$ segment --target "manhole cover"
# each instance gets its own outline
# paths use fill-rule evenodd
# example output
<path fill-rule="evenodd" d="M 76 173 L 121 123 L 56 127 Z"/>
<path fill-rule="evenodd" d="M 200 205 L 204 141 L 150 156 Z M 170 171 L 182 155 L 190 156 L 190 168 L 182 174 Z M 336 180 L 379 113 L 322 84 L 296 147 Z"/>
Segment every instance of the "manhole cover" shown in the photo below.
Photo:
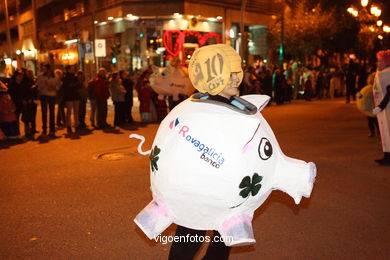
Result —
<path fill-rule="evenodd" d="M 105 153 L 99 154 L 93 157 L 96 159 L 100 159 L 104 160 L 113 161 L 121 160 L 128 156 L 132 156 L 132 154 L 131 153 L 115 152 L 109 152 Z"/>

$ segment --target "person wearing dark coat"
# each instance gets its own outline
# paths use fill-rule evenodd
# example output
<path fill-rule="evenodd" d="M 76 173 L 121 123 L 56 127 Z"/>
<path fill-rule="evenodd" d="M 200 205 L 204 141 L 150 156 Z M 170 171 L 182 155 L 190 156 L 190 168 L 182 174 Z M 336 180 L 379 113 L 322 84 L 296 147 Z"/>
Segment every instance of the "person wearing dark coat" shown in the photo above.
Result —
<path fill-rule="evenodd" d="M 86 128 L 87 126 L 85 122 L 86 112 L 86 106 L 88 98 L 88 91 L 86 83 L 85 78 L 83 71 L 79 70 L 77 73 L 77 77 L 80 88 L 79 89 L 79 128 Z"/>
<path fill-rule="evenodd" d="M 105 128 L 110 126 L 107 122 L 107 101 L 110 96 L 109 87 L 109 83 L 106 77 L 106 71 L 104 68 L 100 68 L 96 79 L 93 84 L 93 94 L 96 100 L 97 110 L 97 118 L 98 128 Z"/>
<path fill-rule="evenodd" d="M 24 124 L 25 134 L 27 138 L 32 138 L 32 131 L 31 127 L 32 115 L 30 108 L 33 101 L 33 90 L 29 87 L 28 83 L 25 79 L 23 73 L 17 71 L 14 75 L 9 87 L 9 93 L 12 99 L 12 100 L 16 107 L 15 114 L 17 118 L 18 127 L 19 125 L 20 114 L 22 116 L 22 120 Z"/>
<path fill-rule="evenodd" d="M 285 79 L 282 72 L 281 73 L 280 69 L 276 69 L 275 73 L 274 74 L 274 83 L 275 97 L 275 101 L 277 105 L 279 105 L 283 104 L 284 100 L 284 93 L 285 83 Z"/>
<path fill-rule="evenodd" d="M 273 87 L 272 82 L 272 73 L 270 69 L 268 69 L 262 74 L 261 81 L 262 89 L 265 95 L 267 95 L 272 98 Z M 272 103 L 270 102 L 267 104 L 269 105 Z"/>
<path fill-rule="evenodd" d="M 350 102 L 350 98 L 352 95 L 352 98 L 355 102 L 356 98 L 355 97 L 356 93 L 356 89 L 355 84 L 356 86 L 356 81 L 357 71 L 356 66 L 352 59 L 349 62 L 349 63 L 346 75 L 346 91 L 347 89 L 346 98 L 346 103 L 348 103 Z"/>
<path fill-rule="evenodd" d="M 119 75 L 122 81 L 122 85 L 123 85 L 126 91 L 125 100 L 125 121 L 128 123 L 132 123 L 133 121 L 132 113 L 133 101 L 133 88 L 134 84 L 127 74 L 127 72 L 123 70 L 122 69 L 119 73 Z"/>
<path fill-rule="evenodd" d="M 79 117 L 78 119 L 79 111 L 79 107 L 80 91 L 81 85 L 78 79 L 75 75 L 74 67 L 69 65 L 65 67 L 65 71 L 63 79 L 62 91 L 65 104 L 66 108 L 66 124 L 68 133 L 72 133 L 71 115 L 73 110 L 74 124 L 76 130 L 78 130 L 79 122 Z"/>
<path fill-rule="evenodd" d="M 31 69 L 27 69 L 29 70 L 26 70 L 26 81 L 33 94 L 33 100 L 31 104 L 29 109 L 31 110 L 31 130 L 32 134 L 38 133 L 38 131 L 36 129 L 36 119 L 37 109 L 37 105 L 34 100 L 37 100 L 38 98 L 38 90 L 36 84 L 36 79 L 32 70 Z"/>

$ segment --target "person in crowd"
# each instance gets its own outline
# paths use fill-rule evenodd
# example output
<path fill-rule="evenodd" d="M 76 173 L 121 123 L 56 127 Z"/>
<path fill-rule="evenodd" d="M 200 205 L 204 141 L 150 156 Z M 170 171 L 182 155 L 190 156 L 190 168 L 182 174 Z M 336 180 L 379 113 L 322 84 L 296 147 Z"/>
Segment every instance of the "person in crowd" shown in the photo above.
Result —
<path fill-rule="evenodd" d="M 293 85 L 292 94 L 292 99 L 296 99 L 298 95 L 298 91 L 300 87 L 299 84 L 299 65 L 297 60 L 294 60 L 291 66 L 292 74 Z"/>
<path fill-rule="evenodd" d="M 356 89 L 356 76 L 357 72 L 355 63 L 354 63 L 353 59 L 350 59 L 347 70 L 346 77 L 346 91 L 347 89 L 346 98 L 346 103 L 350 103 L 350 99 L 352 96 L 353 101 L 355 101 Z"/>
<path fill-rule="evenodd" d="M 377 53 L 377 70 L 375 79 L 373 87 L 373 92 L 375 108 L 373 110 L 373 114 L 377 115 L 379 126 L 380 131 L 383 154 L 383 158 L 375 160 L 378 164 L 390 166 L 390 49 L 386 50 L 382 50 Z"/>
<path fill-rule="evenodd" d="M 79 116 L 78 114 L 79 120 L 79 128 L 84 130 L 87 126 L 85 122 L 86 113 L 86 109 L 88 97 L 88 91 L 84 74 L 83 70 L 79 70 L 76 75 L 80 89 L 79 87 Z"/>
<path fill-rule="evenodd" d="M 29 139 L 33 138 L 32 130 L 31 128 L 32 114 L 31 103 L 33 103 L 33 94 L 32 90 L 29 86 L 22 71 L 16 71 L 13 76 L 10 83 L 9 88 L 9 93 L 16 108 L 15 113 L 17 119 L 18 127 L 19 125 L 20 115 L 22 120 L 24 124 L 24 132 L 25 136 Z"/>
<path fill-rule="evenodd" d="M 371 137 L 375 137 L 377 132 L 378 134 L 379 132 L 379 128 L 378 121 L 376 115 L 371 112 L 374 108 L 373 88 L 373 84 L 375 75 L 375 73 L 372 73 L 367 79 L 367 85 L 360 90 L 357 94 L 357 101 L 356 105 L 359 110 L 360 111 L 366 115 L 367 120 L 370 133 L 368 136 Z"/>
<path fill-rule="evenodd" d="M 271 69 L 268 68 L 262 75 L 261 83 L 262 89 L 265 95 L 267 95 L 272 98 L 273 87 L 272 80 L 272 74 Z M 270 105 L 271 103 L 272 102 L 267 103 Z"/>
<path fill-rule="evenodd" d="M 323 95 L 323 92 L 324 86 L 323 86 L 325 82 L 324 75 L 324 73 L 321 67 L 320 69 L 319 67 L 318 72 L 318 73 L 316 81 L 316 85 L 317 97 L 318 99 L 322 99 Z"/>
<path fill-rule="evenodd" d="M 95 128 L 96 128 L 96 126 L 95 122 L 97 122 L 97 105 L 96 98 L 94 92 L 94 85 L 98 74 L 96 74 L 94 78 L 91 79 L 88 83 L 87 91 L 88 93 L 88 97 L 90 104 L 90 122 L 92 127 Z"/>
<path fill-rule="evenodd" d="M 329 68 L 325 68 L 324 75 L 324 82 L 323 86 L 324 92 L 324 96 L 325 98 L 329 98 L 330 88 L 331 74 Z"/>
<path fill-rule="evenodd" d="M 283 74 L 279 68 L 277 68 L 274 73 L 274 78 L 273 87 L 275 92 L 275 96 L 274 94 L 276 104 L 279 105 L 283 104 L 284 100 L 284 86 L 285 82 Z"/>
<path fill-rule="evenodd" d="M 74 66 L 68 65 L 65 67 L 65 71 L 63 79 L 62 91 L 66 109 L 66 121 L 67 133 L 70 134 L 72 133 L 72 123 L 71 116 L 73 111 L 74 126 L 76 131 L 80 130 L 79 129 L 79 103 L 80 97 L 79 92 L 80 94 L 81 85 L 79 80 L 76 76 Z"/>
<path fill-rule="evenodd" d="M 137 80 L 135 86 L 135 88 L 138 94 L 141 88 L 144 84 L 145 79 L 146 80 L 149 80 L 150 75 L 153 73 L 152 66 L 149 65 L 147 68 L 138 75 Z"/>
<path fill-rule="evenodd" d="M 311 101 L 312 93 L 313 90 L 312 85 L 312 75 L 308 75 L 308 77 L 305 83 L 304 96 L 306 101 Z"/>
<path fill-rule="evenodd" d="M 33 97 L 33 101 L 31 105 L 31 133 L 34 134 L 38 133 L 37 129 L 36 128 L 36 122 L 37 106 L 38 94 L 38 90 L 36 84 L 36 79 L 32 70 L 27 68 L 25 76 L 28 86 L 32 91 Z"/>
<path fill-rule="evenodd" d="M 42 124 L 42 134 L 47 135 L 47 120 L 48 108 L 49 110 L 49 121 L 50 135 L 55 137 L 55 107 L 57 91 L 58 91 L 61 85 L 61 81 L 55 77 L 50 65 L 46 63 L 43 67 L 42 73 L 38 75 L 37 81 L 37 85 L 39 96 L 41 102 Z"/>
<path fill-rule="evenodd" d="M 113 72 L 115 73 L 112 73 L 109 85 L 110 95 L 111 93 L 111 98 L 114 104 L 115 111 L 114 116 L 114 126 L 122 126 L 125 122 L 126 103 L 125 102 L 126 90 L 122 84 L 122 80 L 117 72 Z"/>
<path fill-rule="evenodd" d="M 133 82 L 125 70 L 121 70 L 119 73 L 119 75 L 122 81 L 122 85 L 123 85 L 126 91 L 125 100 L 125 120 L 127 123 L 131 123 L 134 121 L 132 116 L 133 98 L 133 87 L 134 83 Z"/>
<path fill-rule="evenodd" d="M 239 85 L 242 78 L 241 59 L 231 46 L 227 46 L 225 50 L 230 55 L 222 56 L 222 58 L 227 59 L 230 65 L 230 72 L 229 70 L 230 77 L 227 82 L 217 88 L 213 88 L 212 84 L 205 84 L 200 86 L 193 82 L 196 89 L 204 93 L 206 92 L 203 97 L 221 106 L 234 108 L 233 101 L 237 101 L 233 99 L 239 95 Z M 198 252 L 201 246 L 203 241 L 197 241 L 189 243 L 184 241 L 176 241 L 172 243 L 168 258 L 168 260 L 172 260 L 193 259 Z M 225 260 L 229 258 L 231 247 L 225 245 L 225 244 L 221 238 L 221 234 L 217 231 L 213 231 L 214 235 L 214 239 L 209 245 L 203 258 L 204 259 L 212 259 Z M 196 230 L 184 226 L 178 225 L 175 234 L 176 237 L 185 236 L 194 236 L 200 237 L 206 235 L 206 230 Z M 202 52 L 204 49 L 200 49 Z"/>
<path fill-rule="evenodd" d="M 242 91 L 242 95 L 253 94 L 255 94 L 255 86 L 254 81 L 255 83 L 256 78 L 254 75 L 254 68 L 251 66 L 247 66 L 244 74 L 243 87 Z"/>
<path fill-rule="evenodd" d="M 368 75 L 369 75 L 368 68 L 367 64 L 363 61 L 362 61 L 358 69 L 357 76 L 357 91 L 359 91 L 364 87 L 366 86 Z"/>
<path fill-rule="evenodd" d="M 105 69 L 104 68 L 100 68 L 96 79 L 93 85 L 93 91 L 97 106 L 97 119 L 98 128 L 106 128 L 111 126 L 107 123 L 107 101 L 110 96 L 109 89 L 109 83 L 107 79 L 107 74 Z"/>
<path fill-rule="evenodd" d="M 57 126 L 61 127 L 66 125 L 65 106 L 64 95 L 61 88 L 63 79 L 63 71 L 59 69 L 55 69 L 57 70 L 54 70 L 54 75 L 60 85 L 60 88 L 58 92 L 57 93 L 57 113 L 56 122 Z"/>
<path fill-rule="evenodd" d="M 17 120 L 18 120 L 15 113 L 16 111 L 16 107 L 7 91 L 8 90 L 6 85 L 0 81 L 0 127 L 1 131 L 5 136 L 5 138 L 10 139 L 19 139 L 20 135 L 19 128 Z"/>
<path fill-rule="evenodd" d="M 140 105 L 139 110 L 140 108 L 141 121 L 144 122 L 149 123 L 153 121 L 153 104 L 152 99 L 153 91 L 148 80 L 145 79 L 139 91 L 139 97 Z"/>
<path fill-rule="evenodd" d="M 156 110 L 157 118 L 157 122 L 161 122 L 167 115 L 168 113 L 168 107 L 166 101 L 167 101 L 165 96 L 163 95 L 159 95 L 152 90 L 153 92 L 152 99 Z"/>
<path fill-rule="evenodd" d="M 335 94 L 337 82 L 335 82 L 339 79 L 336 76 L 336 71 L 335 67 L 331 67 L 329 71 L 330 75 L 330 81 L 329 94 L 329 98 L 332 99 L 335 97 Z"/>

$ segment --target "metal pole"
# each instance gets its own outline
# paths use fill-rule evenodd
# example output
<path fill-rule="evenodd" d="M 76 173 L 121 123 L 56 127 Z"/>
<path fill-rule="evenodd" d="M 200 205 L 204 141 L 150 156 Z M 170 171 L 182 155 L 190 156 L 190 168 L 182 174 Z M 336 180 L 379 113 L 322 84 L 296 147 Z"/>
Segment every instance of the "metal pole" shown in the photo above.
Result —
<path fill-rule="evenodd" d="M 284 3 L 282 7 L 281 22 L 281 29 L 280 40 L 279 57 L 279 65 L 281 69 L 283 68 L 284 54 L 284 21 Z"/>
<path fill-rule="evenodd" d="M 11 38 L 10 33 L 9 17 L 8 8 L 8 0 L 4 0 L 5 7 L 5 11 L 6 27 L 6 33 L 8 48 L 8 54 L 11 59 L 13 55 L 13 50 Z"/>
<path fill-rule="evenodd" d="M 247 0 L 242 0 L 241 3 L 240 23 L 241 40 L 240 51 L 240 55 L 243 61 L 245 60 L 244 53 L 244 43 L 246 46 L 245 37 L 245 24 L 244 26 L 245 9 Z"/>
<path fill-rule="evenodd" d="M 36 70 L 33 72 L 37 74 L 37 67 L 39 67 L 38 61 L 39 63 L 38 55 L 39 47 L 40 47 L 38 34 L 37 29 L 36 9 L 36 0 L 32 0 L 32 6 L 33 24 L 33 41 L 34 47 L 36 50 L 36 54 L 37 54 L 36 59 L 37 59 L 35 63 L 34 61 L 34 69 Z M 31 50 L 31 51 L 35 51 L 35 50 Z"/>
<path fill-rule="evenodd" d="M 91 10 L 92 29 L 92 40 L 93 38 L 92 46 L 94 58 L 95 68 L 95 72 L 98 72 L 99 68 L 98 62 L 98 58 L 96 56 L 96 48 L 95 44 L 96 40 L 96 34 L 95 19 L 96 1 L 97 0 L 90 0 L 89 2 Z M 94 75 L 92 75 L 92 78 L 94 78 Z"/>

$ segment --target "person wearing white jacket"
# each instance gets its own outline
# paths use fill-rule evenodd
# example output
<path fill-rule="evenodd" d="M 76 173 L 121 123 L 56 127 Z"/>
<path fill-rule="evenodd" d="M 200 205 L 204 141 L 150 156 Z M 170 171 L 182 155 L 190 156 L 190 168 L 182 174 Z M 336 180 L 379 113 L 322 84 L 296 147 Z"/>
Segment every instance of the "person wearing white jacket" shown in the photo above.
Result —
<path fill-rule="evenodd" d="M 50 135 L 53 136 L 55 135 L 55 108 L 57 91 L 58 91 L 62 83 L 60 80 L 55 77 L 50 65 L 46 64 L 43 68 L 43 72 L 38 76 L 37 81 L 37 85 L 40 99 L 41 103 L 42 121 L 42 130 L 43 130 L 42 134 L 47 134 L 47 110 L 49 107 L 49 121 Z"/>
<path fill-rule="evenodd" d="M 109 87 L 110 92 L 112 101 L 113 101 L 115 107 L 114 124 L 116 126 L 118 126 L 122 125 L 125 121 L 125 112 L 126 107 L 125 104 L 125 100 L 126 90 L 122 84 L 122 81 L 117 72 L 114 72 L 111 77 Z"/>
<path fill-rule="evenodd" d="M 375 160 L 378 164 L 383 165 L 390 165 L 390 108 L 389 104 L 390 96 L 390 50 L 385 50 L 377 53 L 378 62 L 377 71 L 373 87 L 373 92 L 375 107 L 372 113 L 377 115 L 379 126 L 384 157 L 381 159 Z"/>

